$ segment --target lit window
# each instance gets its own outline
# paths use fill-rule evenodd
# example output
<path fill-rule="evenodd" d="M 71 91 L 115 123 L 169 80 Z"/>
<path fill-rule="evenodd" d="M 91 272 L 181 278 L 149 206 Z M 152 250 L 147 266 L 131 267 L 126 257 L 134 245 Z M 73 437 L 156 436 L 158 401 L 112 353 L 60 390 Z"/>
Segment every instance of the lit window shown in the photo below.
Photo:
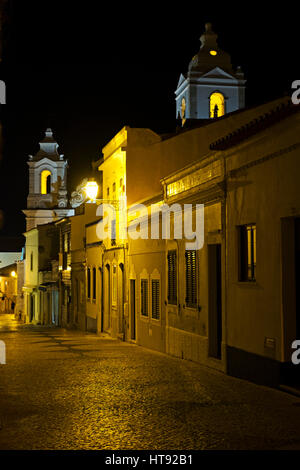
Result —
<path fill-rule="evenodd" d="M 181 116 L 182 120 L 185 120 L 186 116 L 186 102 L 185 98 L 182 98 L 181 105 Z"/>
<path fill-rule="evenodd" d="M 197 287 L 196 264 L 196 250 L 185 250 L 186 285 L 186 303 L 187 307 L 196 308 L 197 304 Z"/>
<path fill-rule="evenodd" d="M 242 226 L 238 227 L 239 229 L 239 281 L 256 281 L 256 224 L 249 224 Z"/>
<path fill-rule="evenodd" d="M 45 170 L 41 172 L 41 194 L 49 194 L 51 191 L 51 173 L 49 170 Z"/>
<path fill-rule="evenodd" d="M 215 56 L 217 55 L 217 51 L 213 50 L 210 50 L 210 55 Z"/>
<path fill-rule="evenodd" d="M 225 113 L 225 104 L 224 97 L 221 93 L 217 92 L 211 94 L 210 99 L 210 118 L 217 118 L 223 116 Z"/>

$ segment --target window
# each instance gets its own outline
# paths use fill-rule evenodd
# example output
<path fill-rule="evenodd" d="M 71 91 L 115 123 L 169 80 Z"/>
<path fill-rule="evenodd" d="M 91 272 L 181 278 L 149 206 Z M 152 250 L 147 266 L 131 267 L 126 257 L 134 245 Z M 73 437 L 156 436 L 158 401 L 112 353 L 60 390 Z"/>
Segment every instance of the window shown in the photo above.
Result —
<path fill-rule="evenodd" d="M 152 318 L 158 320 L 160 319 L 160 281 L 153 278 L 151 283 L 152 285 Z"/>
<path fill-rule="evenodd" d="M 113 265 L 112 272 L 112 304 L 115 305 L 117 304 L 117 266 L 115 265 Z"/>
<path fill-rule="evenodd" d="M 67 306 L 68 302 L 68 289 L 66 288 L 64 288 L 64 292 L 63 303 L 64 306 Z"/>
<path fill-rule="evenodd" d="M 197 287 L 196 264 L 196 250 L 185 250 L 186 285 L 186 306 L 188 307 L 195 308 L 197 305 Z"/>
<path fill-rule="evenodd" d="M 183 96 L 181 103 L 181 117 L 183 121 L 185 121 L 186 115 L 186 101 L 184 97 Z"/>
<path fill-rule="evenodd" d="M 124 189 L 123 188 L 123 178 L 120 178 L 119 184 L 120 188 Z"/>
<path fill-rule="evenodd" d="M 146 316 L 148 316 L 148 280 L 144 279 L 142 279 L 141 282 L 141 315 Z"/>
<path fill-rule="evenodd" d="M 168 252 L 167 258 L 168 266 L 168 303 L 176 305 L 177 303 L 177 254 L 176 250 L 173 250 Z"/>
<path fill-rule="evenodd" d="M 239 281 L 256 281 L 256 224 L 249 224 L 238 227 L 239 231 Z"/>
<path fill-rule="evenodd" d="M 114 194 L 116 190 L 116 183 L 114 182 L 112 187 L 113 191 Z"/>
<path fill-rule="evenodd" d="M 225 102 L 224 97 L 221 93 L 217 92 L 215 92 L 211 94 L 210 99 L 210 118 L 217 118 L 223 116 L 225 113 Z"/>
<path fill-rule="evenodd" d="M 93 300 L 96 300 L 96 269 L 94 266 L 93 271 Z"/>
<path fill-rule="evenodd" d="M 64 235 L 64 252 L 68 253 L 70 250 L 70 232 L 65 232 Z"/>
<path fill-rule="evenodd" d="M 63 270 L 67 270 L 68 268 L 68 254 L 70 251 L 70 232 L 64 232 L 63 235 L 63 249 L 62 262 L 62 266 Z"/>
<path fill-rule="evenodd" d="M 51 191 L 51 173 L 49 170 L 45 170 L 41 172 L 41 194 L 49 194 Z"/>
<path fill-rule="evenodd" d="M 33 271 L 33 254 L 31 251 L 30 260 L 30 270 Z"/>
<path fill-rule="evenodd" d="M 107 187 L 107 198 L 109 198 L 110 192 L 109 187 Z"/>
<path fill-rule="evenodd" d="M 91 295 L 91 271 L 89 267 L 87 270 L 87 298 L 90 299 Z"/>
<path fill-rule="evenodd" d="M 111 245 L 114 246 L 116 245 L 116 220 L 114 219 L 112 220 L 111 221 Z"/>

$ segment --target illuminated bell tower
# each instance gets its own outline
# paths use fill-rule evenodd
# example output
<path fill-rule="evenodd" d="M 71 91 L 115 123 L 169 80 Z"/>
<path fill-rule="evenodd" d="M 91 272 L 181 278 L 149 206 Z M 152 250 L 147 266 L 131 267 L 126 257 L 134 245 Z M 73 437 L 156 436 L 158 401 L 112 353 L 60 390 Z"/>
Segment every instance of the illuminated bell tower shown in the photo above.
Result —
<path fill-rule="evenodd" d="M 188 71 L 185 75 L 181 74 L 179 80 L 176 92 L 176 117 L 182 119 L 182 125 L 188 119 L 205 119 L 216 118 L 245 107 L 245 82 L 243 73 L 239 67 L 234 71 L 232 67 L 230 55 L 219 48 L 217 42 L 217 35 L 213 32 L 211 23 L 205 24 L 205 31 L 200 38 L 201 44 L 200 50 L 193 58 L 189 64 Z"/>
<path fill-rule="evenodd" d="M 40 149 L 34 156 L 29 155 L 29 159 L 28 163 L 29 169 L 29 193 L 27 199 L 27 209 L 22 212 L 26 215 L 26 231 L 30 230 L 38 225 L 48 223 L 58 219 L 69 215 L 73 215 L 74 210 L 68 208 L 67 189 L 66 190 L 67 178 L 67 171 L 68 163 L 64 156 L 57 152 L 58 145 L 53 136 L 52 130 L 48 128 L 45 133 L 44 139 L 39 143 Z"/>

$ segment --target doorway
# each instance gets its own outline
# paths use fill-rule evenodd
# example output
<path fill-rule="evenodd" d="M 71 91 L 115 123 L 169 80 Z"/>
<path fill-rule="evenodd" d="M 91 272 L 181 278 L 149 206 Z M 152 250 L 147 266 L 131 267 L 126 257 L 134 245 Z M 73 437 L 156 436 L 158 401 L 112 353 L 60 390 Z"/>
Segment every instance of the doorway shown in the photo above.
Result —
<path fill-rule="evenodd" d="M 111 325 L 110 326 L 111 320 L 110 321 L 111 307 L 111 287 L 110 270 L 110 266 L 108 263 L 105 267 L 106 280 L 105 285 L 105 295 L 106 293 L 104 300 L 104 311 L 105 313 L 103 325 L 104 331 L 105 331 L 109 330 Z"/>
<path fill-rule="evenodd" d="M 120 315 L 119 322 L 119 333 L 123 335 L 123 339 L 126 339 L 124 338 L 125 332 L 125 327 L 124 308 L 124 303 L 125 299 L 124 297 L 125 289 L 124 282 L 125 278 L 124 277 L 124 264 L 120 262 L 119 266 L 121 283 L 120 281 L 120 289 L 119 293 L 121 301 L 120 309 L 119 311 Z"/>
<path fill-rule="evenodd" d="M 30 316 L 29 321 L 32 322 L 35 316 L 34 305 L 35 307 L 34 296 L 33 294 L 30 294 Z"/>
<path fill-rule="evenodd" d="M 221 244 L 212 244 L 208 246 L 208 287 L 209 291 L 208 296 L 209 318 L 208 326 L 209 328 L 209 356 L 219 359 L 221 359 L 222 329 L 222 295 L 221 284 L 222 280 L 221 273 Z"/>
<path fill-rule="evenodd" d="M 131 278 L 130 283 L 130 339 L 132 340 L 136 340 L 136 291 L 135 280 Z"/>
<path fill-rule="evenodd" d="M 58 300 L 59 302 L 58 296 L 58 292 L 57 290 L 53 290 L 52 293 L 52 324 L 58 326 L 58 313 L 59 309 Z"/>

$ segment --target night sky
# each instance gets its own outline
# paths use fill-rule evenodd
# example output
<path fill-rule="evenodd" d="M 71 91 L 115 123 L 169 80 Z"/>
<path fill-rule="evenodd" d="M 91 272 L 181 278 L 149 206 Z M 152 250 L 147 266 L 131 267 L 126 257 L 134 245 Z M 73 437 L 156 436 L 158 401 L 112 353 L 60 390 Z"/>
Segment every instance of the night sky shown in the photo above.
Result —
<path fill-rule="evenodd" d="M 174 93 L 181 72 L 186 73 L 189 62 L 200 46 L 199 38 L 204 29 L 204 24 L 209 21 L 219 36 L 219 46 L 231 54 L 233 65 L 241 65 L 247 79 L 246 105 L 251 106 L 291 93 L 290 86 L 293 80 L 300 79 L 298 46 L 299 40 L 299 10 L 282 11 L 269 7 L 269 12 L 263 13 L 251 3 L 241 3 L 240 9 L 220 10 L 215 3 L 205 10 L 202 2 L 156 2 L 131 2 L 122 6 L 115 2 L 88 1 L 77 3 L 65 0 L 46 2 L 26 2 L 19 0 L 10 3 L 8 37 L 0 78 L 5 80 L 7 87 L 7 104 L 0 108 L 4 130 L 4 147 L 1 169 L 0 206 L 4 215 L 0 235 L 19 235 L 25 230 L 25 221 L 20 209 L 25 208 L 28 189 L 27 156 L 36 152 L 46 127 L 51 126 L 60 145 L 59 152 L 64 153 L 69 162 L 68 185 L 70 193 L 83 178 L 91 173 L 91 161 L 100 158 L 102 147 L 125 125 L 151 128 L 158 133 L 176 130 Z"/>

